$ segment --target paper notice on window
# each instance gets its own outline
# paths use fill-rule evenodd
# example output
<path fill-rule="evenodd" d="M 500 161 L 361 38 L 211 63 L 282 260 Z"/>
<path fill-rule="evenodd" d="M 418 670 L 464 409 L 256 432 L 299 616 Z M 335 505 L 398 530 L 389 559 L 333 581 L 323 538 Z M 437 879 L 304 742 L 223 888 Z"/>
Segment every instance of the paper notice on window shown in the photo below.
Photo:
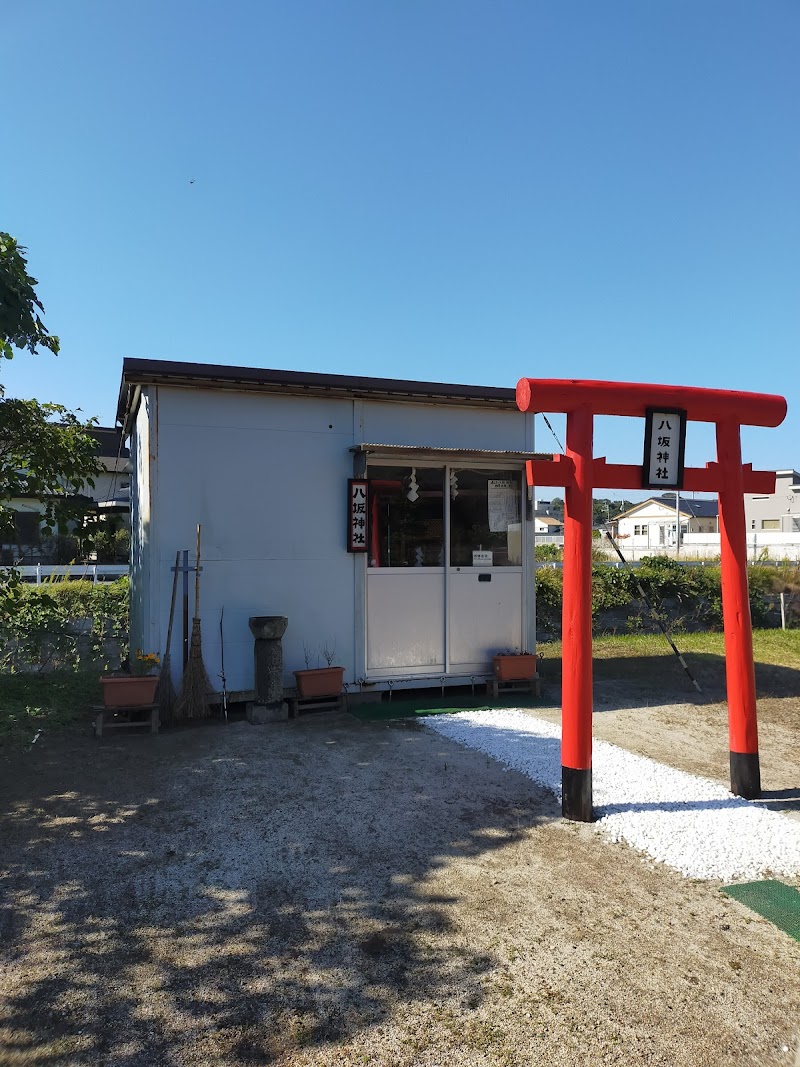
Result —
<path fill-rule="evenodd" d="M 488 479 L 488 520 L 490 532 L 506 533 L 509 525 L 520 521 L 519 506 L 519 489 L 510 479 Z"/>

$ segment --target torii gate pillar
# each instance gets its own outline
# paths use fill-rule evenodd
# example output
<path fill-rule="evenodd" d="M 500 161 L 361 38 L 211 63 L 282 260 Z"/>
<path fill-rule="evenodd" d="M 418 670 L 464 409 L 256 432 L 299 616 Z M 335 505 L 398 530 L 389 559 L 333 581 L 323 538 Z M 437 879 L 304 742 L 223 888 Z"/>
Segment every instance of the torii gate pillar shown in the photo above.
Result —
<path fill-rule="evenodd" d="M 562 805 L 565 818 L 578 821 L 592 821 L 592 781 L 591 777 L 593 692 L 592 687 L 591 561 L 593 505 L 593 491 L 591 473 L 593 442 L 593 414 L 589 408 L 582 407 L 567 413 L 566 456 L 572 462 L 573 474 L 570 485 L 565 487 L 562 629 Z"/>
<path fill-rule="evenodd" d="M 567 417 L 566 455 L 526 462 L 528 485 L 565 486 L 564 569 L 562 628 L 562 811 L 565 819 L 592 821 L 592 644 L 591 585 L 592 501 L 594 488 L 643 489 L 642 466 L 611 464 L 593 456 L 593 415 L 645 416 L 647 409 L 684 411 L 687 420 L 713 422 L 716 426 L 718 459 L 704 468 L 685 468 L 681 487 L 688 491 L 716 491 L 720 498 L 721 575 L 729 721 L 731 792 L 752 800 L 761 794 L 752 638 L 747 579 L 744 493 L 773 493 L 776 473 L 755 471 L 741 463 L 740 425 L 778 426 L 786 415 L 786 399 L 773 395 L 670 386 L 566 380 L 520 379 L 517 387 L 517 406 L 524 412 L 565 412 Z"/>

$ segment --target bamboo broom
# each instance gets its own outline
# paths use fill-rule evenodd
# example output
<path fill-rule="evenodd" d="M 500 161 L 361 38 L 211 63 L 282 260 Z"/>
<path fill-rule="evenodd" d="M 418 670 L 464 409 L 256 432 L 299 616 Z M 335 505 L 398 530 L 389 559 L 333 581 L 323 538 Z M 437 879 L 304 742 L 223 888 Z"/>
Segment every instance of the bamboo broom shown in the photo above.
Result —
<path fill-rule="evenodd" d="M 161 671 L 156 696 L 156 701 L 159 706 L 159 716 L 162 723 L 169 723 L 173 716 L 176 701 L 177 697 L 171 674 L 171 667 L 170 654 L 180 561 L 180 550 L 176 553 L 166 647 L 161 667 Z"/>
<path fill-rule="evenodd" d="M 198 523 L 197 535 L 195 594 L 195 611 L 193 620 L 188 659 L 182 682 L 180 696 L 175 711 L 175 717 L 185 719 L 201 719 L 210 717 L 210 699 L 213 690 L 202 659 L 201 629 L 199 609 L 200 561 L 201 527 Z"/>

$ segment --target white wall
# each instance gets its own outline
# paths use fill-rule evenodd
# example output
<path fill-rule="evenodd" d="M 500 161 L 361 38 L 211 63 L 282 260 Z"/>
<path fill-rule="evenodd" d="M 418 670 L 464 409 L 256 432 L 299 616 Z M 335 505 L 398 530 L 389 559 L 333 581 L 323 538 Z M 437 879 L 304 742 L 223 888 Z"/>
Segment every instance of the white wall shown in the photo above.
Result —
<path fill-rule="evenodd" d="M 680 552 L 676 553 L 675 546 L 660 546 L 654 543 L 649 546 L 641 543 L 642 538 L 633 537 L 618 541 L 619 546 L 626 559 L 638 560 L 647 555 L 667 555 L 684 559 L 705 559 L 718 557 L 720 553 L 720 534 L 691 533 L 682 535 Z M 753 563 L 762 557 L 771 560 L 800 560 L 800 534 L 794 535 L 778 532 L 746 531 L 747 559 Z M 606 541 L 595 542 L 613 559 L 613 551 Z"/>
<path fill-rule="evenodd" d="M 356 406 L 354 431 L 358 442 L 420 446 L 524 451 L 533 447 L 532 440 L 526 444 L 525 431 L 525 417 L 520 412 L 462 408 L 446 405 L 417 404 L 378 401 L 370 400 Z"/>
<path fill-rule="evenodd" d="M 772 560 L 800 560 L 800 534 L 788 534 L 777 531 L 765 532 L 746 530 L 747 557 L 751 561 L 756 561 L 762 557 Z M 691 534 L 682 538 L 682 555 L 693 556 L 719 555 L 720 550 L 720 535 L 712 536 L 704 534 Z"/>
<path fill-rule="evenodd" d="M 800 477 L 794 470 L 777 472 L 775 493 L 767 495 L 745 494 L 745 511 L 748 531 L 762 532 L 762 521 L 778 520 L 780 524 L 779 530 L 785 532 L 796 532 L 800 522 Z"/>
<path fill-rule="evenodd" d="M 155 391 L 144 389 L 130 438 L 131 486 L 131 524 L 130 569 L 131 590 L 130 607 L 130 645 L 134 652 L 137 648 L 164 653 L 157 613 L 151 612 L 151 554 L 150 545 L 151 523 L 151 472 L 156 458 L 151 456 L 151 416 L 155 427 Z"/>
<path fill-rule="evenodd" d="M 636 513 L 619 520 L 618 531 L 621 546 L 625 545 L 630 550 L 642 550 L 642 554 L 647 554 L 647 550 L 657 551 L 669 546 L 675 540 L 675 532 L 671 529 L 676 523 L 676 513 L 674 508 L 669 508 L 654 502 L 648 502 Z M 681 534 L 681 541 L 691 534 L 701 534 L 712 537 L 717 531 L 717 518 L 696 518 L 681 512 L 681 527 L 685 532 Z M 665 543 L 661 543 L 659 528 L 665 525 Z M 636 527 L 646 526 L 645 532 L 638 534 L 634 532 Z"/>
<path fill-rule="evenodd" d="M 130 484 L 131 476 L 127 469 L 127 460 L 120 461 L 119 468 L 116 473 L 113 468 L 114 461 L 103 461 L 110 462 L 111 469 L 106 469 L 95 478 L 95 487 L 86 486 L 84 492 L 94 500 L 101 501 L 110 499 L 112 495 L 119 497 L 124 494 L 123 485 Z"/>
<path fill-rule="evenodd" d="M 479 448 L 526 449 L 526 416 L 519 413 L 321 397 L 158 387 L 158 480 L 153 499 L 152 528 L 136 536 L 156 553 L 159 613 L 152 613 L 159 633 L 147 650 L 164 652 L 173 566 L 177 549 L 194 549 L 196 523 L 203 524 L 201 611 L 204 660 L 214 686 L 220 685 L 220 611 L 224 604 L 225 665 L 228 689 L 251 689 L 253 642 L 247 619 L 254 615 L 287 615 L 290 621 L 283 641 L 285 684 L 293 684 L 291 672 L 304 666 L 304 644 L 315 650 L 336 640 L 336 663 L 345 667 L 346 682 L 355 676 L 355 567 L 364 563 L 345 549 L 346 480 L 353 472 L 352 444 L 363 442 Z M 173 664 L 180 663 L 182 620 L 178 609 L 172 647 Z"/>

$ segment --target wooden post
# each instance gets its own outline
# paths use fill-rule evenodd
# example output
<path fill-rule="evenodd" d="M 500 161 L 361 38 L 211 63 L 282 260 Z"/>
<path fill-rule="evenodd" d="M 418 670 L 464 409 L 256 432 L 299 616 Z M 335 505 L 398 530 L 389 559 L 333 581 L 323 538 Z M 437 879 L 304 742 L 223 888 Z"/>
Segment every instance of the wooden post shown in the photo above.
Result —
<path fill-rule="evenodd" d="M 731 419 L 718 422 L 716 429 L 718 460 L 723 488 L 719 489 L 721 576 L 728 704 L 731 792 L 747 799 L 755 799 L 761 795 L 761 791 L 751 617 L 748 591 L 746 534 L 743 479 L 739 424 Z"/>
<path fill-rule="evenodd" d="M 183 668 L 185 672 L 188 661 L 189 645 L 189 573 L 188 550 L 184 550 L 182 562 L 183 580 L 182 596 L 183 622 L 183 637 L 182 654 Z"/>
<path fill-rule="evenodd" d="M 593 414 L 586 405 L 567 413 L 566 454 L 574 465 L 574 479 L 565 487 L 562 646 L 562 815 L 569 820 L 592 822 L 592 666 L 591 587 L 592 486 Z"/>

